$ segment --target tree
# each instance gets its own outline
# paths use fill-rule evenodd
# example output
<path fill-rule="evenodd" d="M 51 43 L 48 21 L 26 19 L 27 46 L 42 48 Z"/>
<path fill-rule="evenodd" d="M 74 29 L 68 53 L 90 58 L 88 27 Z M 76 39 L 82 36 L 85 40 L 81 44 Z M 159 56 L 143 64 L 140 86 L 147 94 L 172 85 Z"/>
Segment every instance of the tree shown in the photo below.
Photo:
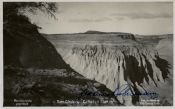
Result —
<path fill-rule="evenodd" d="M 8 24 L 15 21 L 16 19 L 18 20 L 22 18 L 26 20 L 27 21 L 29 21 L 27 17 L 22 14 L 21 12 L 27 10 L 32 13 L 35 13 L 37 9 L 38 10 L 39 10 L 47 14 L 56 19 L 55 14 L 54 16 L 55 11 L 56 13 L 57 7 L 55 2 L 47 3 L 49 2 L 4 2 L 3 5 L 3 22 L 5 28 L 7 23 Z"/>

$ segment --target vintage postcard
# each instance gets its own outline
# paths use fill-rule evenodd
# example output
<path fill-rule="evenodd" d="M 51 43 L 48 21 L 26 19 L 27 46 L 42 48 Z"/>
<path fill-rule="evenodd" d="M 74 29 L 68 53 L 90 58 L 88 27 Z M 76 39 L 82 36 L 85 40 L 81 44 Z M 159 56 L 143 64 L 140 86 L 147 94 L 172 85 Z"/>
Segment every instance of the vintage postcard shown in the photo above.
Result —
<path fill-rule="evenodd" d="M 8 107 L 27 106 L 25 107 L 37 106 L 41 107 L 46 106 L 54 106 L 58 107 L 63 106 L 103 106 L 173 106 L 173 2 L 169 1 L 165 2 L 128 2 L 73 2 L 23 2 L 19 1 L 11 2 L 4 1 L 3 3 L 3 106 Z"/>

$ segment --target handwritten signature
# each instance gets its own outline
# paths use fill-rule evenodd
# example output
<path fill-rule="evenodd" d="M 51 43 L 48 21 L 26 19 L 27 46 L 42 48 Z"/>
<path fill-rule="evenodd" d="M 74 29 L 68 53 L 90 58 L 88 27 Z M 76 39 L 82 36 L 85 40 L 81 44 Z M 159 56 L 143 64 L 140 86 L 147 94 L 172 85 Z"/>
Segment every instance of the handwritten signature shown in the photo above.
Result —
<path fill-rule="evenodd" d="M 145 92 L 147 91 L 140 93 L 142 92 L 136 93 L 131 92 L 130 87 L 129 88 L 128 84 L 125 84 L 115 90 L 114 95 L 117 96 L 121 96 L 119 95 L 126 96 L 135 96 L 139 95 L 152 96 L 157 96 L 159 95 L 155 92 Z"/>

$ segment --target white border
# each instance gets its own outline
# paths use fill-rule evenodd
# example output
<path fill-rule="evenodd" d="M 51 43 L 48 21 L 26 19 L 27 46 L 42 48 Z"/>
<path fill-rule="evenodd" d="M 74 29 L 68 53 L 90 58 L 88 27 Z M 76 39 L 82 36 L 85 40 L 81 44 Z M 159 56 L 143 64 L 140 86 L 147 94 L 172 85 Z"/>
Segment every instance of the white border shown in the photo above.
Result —
<path fill-rule="evenodd" d="M 174 9 L 175 4 L 174 0 L 2 0 L 2 1 L 0 0 L 0 25 L 1 23 L 0 30 L 0 63 L 0 81 L 1 79 L 0 86 L 0 108 L 11 109 L 11 108 L 16 109 L 37 109 L 39 108 L 48 109 L 52 108 L 56 109 L 60 108 L 64 109 L 73 108 L 79 109 L 83 108 L 86 109 L 93 108 L 100 109 L 98 108 L 109 109 L 116 109 L 120 108 L 125 109 L 131 108 L 135 109 L 139 109 L 141 108 L 146 109 L 150 108 L 157 109 L 165 109 L 163 108 L 170 109 L 175 108 L 175 101 L 174 97 L 175 95 L 173 92 L 173 106 L 121 106 L 123 107 L 117 106 L 105 106 L 97 107 L 99 106 L 93 107 L 95 106 L 87 107 L 83 107 L 85 106 L 79 107 L 47 107 L 49 106 L 44 107 L 40 106 L 36 107 L 3 107 L 3 2 L 16 2 L 14 1 L 23 2 L 29 2 L 27 1 L 33 2 L 31 1 L 36 2 L 42 1 L 45 2 L 173 2 L 173 34 L 175 31 L 175 21 L 174 23 L 175 7 Z M 174 54 L 173 54 L 173 72 L 174 74 L 174 63 L 175 61 Z M 174 41 L 174 37 L 173 39 L 173 53 L 174 53 L 175 53 Z M 175 85 L 175 81 L 173 81 L 173 90 L 175 93 L 174 89 Z M 175 78 L 175 75 L 173 74 L 173 78 Z"/>
<path fill-rule="evenodd" d="M 0 2 L 16 2 L 14 1 L 19 2 L 30 2 L 28 1 L 33 2 L 31 1 L 36 2 L 42 2 L 40 1 L 45 2 L 172 2 L 175 0 L 3 0 Z"/>

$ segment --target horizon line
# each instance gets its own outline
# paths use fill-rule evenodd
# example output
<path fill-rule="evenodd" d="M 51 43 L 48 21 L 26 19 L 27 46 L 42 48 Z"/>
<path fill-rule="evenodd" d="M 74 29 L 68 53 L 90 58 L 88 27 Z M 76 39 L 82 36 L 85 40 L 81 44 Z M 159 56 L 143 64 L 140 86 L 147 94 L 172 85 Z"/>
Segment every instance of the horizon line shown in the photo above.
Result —
<path fill-rule="evenodd" d="M 54 35 L 60 35 L 71 34 L 69 35 L 74 34 L 99 34 L 101 33 L 100 32 L 102 33 L 100 34 L 107 34 L 110 33 L 108 34 L 112 33 L 110 34 L 115 33 L 113 34 L 117 33 L 115 34 L 120 33 L 131 34 L 135 35 L 139 35 L 144 36 L 144 35 L 148 36 L 157 35 L 173 35 L 173 33 L 167 33 L 153 34 L 137 34 L 136 32 L 136 34 L 128 32 L 112 32 L 111 30 L 111 32 L 99 31 L 93 30 L 88 30 L 90 31 L 99 32 L 99 33 L 87 33 L 85 32 L 89 32 L 88 31 L 82 32 L 66 33 L 48 33 L 40 32 L 41 34 Z"/>

